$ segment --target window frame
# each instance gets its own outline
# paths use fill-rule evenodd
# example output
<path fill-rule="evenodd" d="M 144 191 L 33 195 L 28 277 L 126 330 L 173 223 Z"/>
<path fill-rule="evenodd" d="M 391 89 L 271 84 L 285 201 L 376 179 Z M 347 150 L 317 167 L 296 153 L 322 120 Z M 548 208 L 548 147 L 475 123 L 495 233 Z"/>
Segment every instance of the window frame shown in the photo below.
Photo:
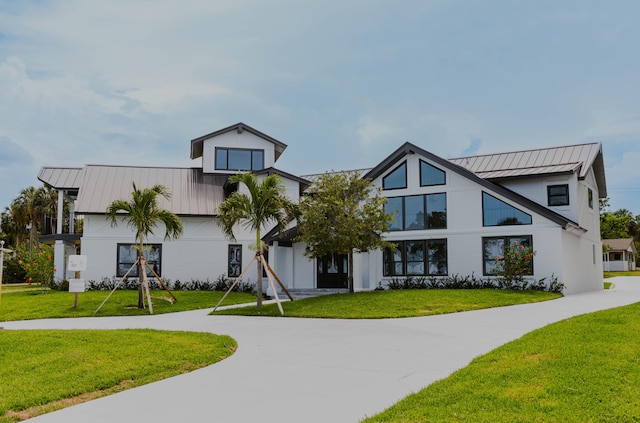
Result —
<path fill-rule="evenodd" d="M 216 147 L 214 153 L 214 167 L 216 170 L 235 171 L 257 171 L 264 170 L 265 166 L 265 153 L 263 149 L 232 148 L 226 147 Z M 249 168 L 241 168 L 237 169 L 229 166 L 229 151 L 238 152 L 249 152 Z M 258 167 L 254 167 L 255 154 L 261 154 L 261 159 Z M 221 165 L 219 158 L 219 153 L 224 153 L 224 165 Z"/>
<path fill-rule="evenodd" d="M 435 238 L 433 239 L 403 240 L 393 242 L 397 245 L 395 249 L 387 249 L 383 250 L 383 277 L 410 276 L 447 276 L 449 271 L 448 264 L 448 242 L 446 238 Z M 430 246 L 434 244 L 443 244 L 445 253 L 444 260 L 444 266 L 437 266 L 442 262 L 434 259 L 430 256 Z M 421 260 L 409 260 L 408 248 L 410 244 L 416 244 L 421 245 L 422 255 Z M 418 266 L 422 265 L 423 272 L 409 272 L 409 264 L 411 263 Z M 445 271 L 444 273 L 438 271 L 431 272 L 432 264 L 436 264 L 436 269 L 440 269 L 444 267 Z M 395 271 L 389 272 L 390 265 Z M 398 266 L 400 266 L 400 272 L 397 272 Z M 398 252 L 400 260 L 397 260 Z M 392 258 L 395 260 L 388 260 Z"/>
<path fill-rule="evenodd" d="M 569 184 L 556 184 L 554 185 L 547 185 L 547 198 L 549 207 L 557 207 L 566 206 L 570 205 L 570 201 Z M 563 194 L 552 194 L 551 191 L 555 189 L 559 189 L 560 188 L 564 189 L 565 193 Z M 557 202 L 558 200 L 563 202 Z"/>
<path fill-rule="evenodd" d="M 487 264 L 491 263 L 495 263 L 495 257 L 491 258 L 492 257 L 487 258 L 485 254 L 486 250 L 486 241 L 491 240 L 503 240 L 503 248 L 502 255 L 499 257 L 504 257 L 504 246 L 513 242 L 513 240 L 520 239 L 527 239 L 529 245 L 527 246 L 533 247 L 533 235 L 505 235 L 503 236 L 490 236 L 482 237 L 481 254 L 482 260 L 482 264 L 483 276 L 500 276 L 495 273 L 491 273 L 487 271 Z M 534 259 L 533 256 L 530 260 L 529 271 L 525 276 L 532 276 L 534 268 Z"/>
<path fill-rule="evenodd" d="M 491 227 L 510 226 L 533 225 L 533 216 L 510 204 L 482 190 L 482 221 L 483 227 Z M 485 199 L 487 196 L 492 198 L 529 217 L 529 222 L 519 223 L 491 224 L 487 224 L 486 210 Z"/>
<path fill-rule="evenodd" d="M 447 229 L 448 220 L 447 217 L 447 192 L 440 192 L 436 193 L 420 194 L 413 195 L 392 197 L 388 197 L 386 201 L 393 200 L 393 202 L 399 201 L 399 213 L 396 213 L 396 210 L 388 210 L 385 201 L 385 212 L 393 214 L 396 217 L 400 216 L 401 224 L 396 221 L 393 225 L 397 228 L 390 227 L 389 232 L 396 232 L 418 230 L 438 230 Z M 413 228 L 409 229 L 410 224 L 414 224 L 414 221 L 408 222 L 406 198 L 422 197 L 421 198 L 423 217 L 422 225 L 419 224 L 417 228 Z M 442 196 L 444 196 L 444 226 L 440 227 L 433 226 L 434 219 L 429 210 L 429 197 Z"/>
<path fill-rule="evenodd" d="M 407 163 L 405 160 L 404 162 L 395 167 L 392 171 L 388 172 L 382 179 L 382 189 L 385 190 L 406 189 L 408 185 L 407 167 Z M 385 181 L 403 167 L 404 167 L 404 182 L 403 186 L 386 187 Z"/>
<path fill-rule="evenodd" d="M 228 244 L 228 254 L 227 265 L 228 263 L 227 276 L 230 278 L 236 278 L 240 276 L 242 271 L 242 244 Z M 231 260 L 237 258 L 238 263 L 236 264 Z M 235 257 L 233 256 L 235 253 Z"/>
<path fill-rule="evenodd" d="M 438 167 L 431 164 L 423 160 L 419 160 L 419 171 L 420 185 L 421 187 L 430 186 L 435 186 L 446 185 L 446 172 Z M 423 165 L 425 165 L 442 172 L 443 176 L 443 180 L 442 182 L 434 183 L 423 183 Z"/>
<path fill-rule="evenodd" d="M 593 191 L 591 188 L 587 188 L 588 192 L 587 194 L 588 204 L 589 208 L 593 209 L 594 205 L 593 196 Z"/>
<path fill-rule="evenodd" d="M 129 243 L 117 243 L 116 264 L 116 277 L 122 278 L 133 265 L 137 259 L 138 253 L 133 247 L 133 245 Z M 162 244 L 154 243 L 142 244 L 145 249 L 151 246 L 152 251 L 148 251 L 144 251 L 144 255 L 147 262 L 154 270 L 158 276 L 162 277 Z M 127 247 L 135 252 L 135 259 L 133 262 L 127 261 L 125 262 L 121 261 L 121 247 Z M 139 278 L 137 265 L 129 274 L 128 277 Z M 154 251 L 153 250 L 157 251 L 158 259 L 149 260 L 148 254 Z M 148 277 L 154 276 L 148 268 L 146 271 Z M 125 265 L 127 269 L 123 268 L 121 272 L 121 265 Z M 154 269 L 154 263 L 158 265 Z"/>

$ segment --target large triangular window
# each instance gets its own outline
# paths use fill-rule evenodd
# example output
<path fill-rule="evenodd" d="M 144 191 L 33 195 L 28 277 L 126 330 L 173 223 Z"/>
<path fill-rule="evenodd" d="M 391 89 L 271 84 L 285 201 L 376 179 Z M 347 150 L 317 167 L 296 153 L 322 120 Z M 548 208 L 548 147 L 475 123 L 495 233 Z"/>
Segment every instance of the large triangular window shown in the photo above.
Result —
<path fill-rule="evenodd" d="M 483 226 L 525 225 L 529 225 L 532 224 L 532 216 L 484 192 L 482 198 L 483 208 Z"/>
<path fill-rule="evenodd" d="M 383 189 L 387 190 L 392 189 L 400 189 L 407 188 L 407 167 L 406 162 L 404 162 L 388 174 L 383 178 Z"/>
<path fill-rule="evenodd" d="M 420 185 L 423 186 L 444 185 L 446 181 L 446 176 L 445 172 L 438 168 L 430 164 L 420 160 Z"/>

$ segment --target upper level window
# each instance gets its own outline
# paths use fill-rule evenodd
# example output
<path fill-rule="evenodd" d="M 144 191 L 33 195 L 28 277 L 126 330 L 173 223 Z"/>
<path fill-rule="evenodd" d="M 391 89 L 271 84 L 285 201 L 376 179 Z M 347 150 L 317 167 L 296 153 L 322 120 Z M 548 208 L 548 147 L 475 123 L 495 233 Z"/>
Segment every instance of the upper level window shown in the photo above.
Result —
<path fill-rule="evenodd" d="M 569 205 L 569 188 L 567 184 L 562 185 L 551 185 L 547 187 L 548 199 L 548 206 L 556 206 Z"/>
<path fill-rule="evenodd" d="M 407 167 L 406 162 L 404 162 L 386 176 L 383 179 L 382 185 L 384 190 L 391 189 L 398 189 L 407 188 Z"/>
<path fill-rule="evenodd" d="M 523 225 L 527 225 L 532 224 L 532 216 L 484 192 L 482 198 L 483 206 L 483 226 Z"/>
<path fill-rule="evenodd" d="M 593 209 L 593 192 L 589 187 L 588 190 L 588 206 Z"/>
<path fill-rule="evenodd" d="M 416 230 L 433 229 L 446 229 L 447 225 L 446 204 L 446 193 L 434 193 L 436 194 L 419 195 L 387 198 L 385 205 L 385 212 L 392 214 L 395 220 L 390 224 L 390 231 Z"/>
<path fill-rule="evenodd" d="M 264 150 L 237 149 L 225 148 L 216 148 L 215 153 L 215 168 L 218 170 L 253 171 L 262 170 L 264 167 Z"/>
<path fill-rule="evenodd" d="M 423 186 L 444 185 L 446 180 L 445 177 L 445 172 L 423 161 L 420 161 L 420 185 Z"/>

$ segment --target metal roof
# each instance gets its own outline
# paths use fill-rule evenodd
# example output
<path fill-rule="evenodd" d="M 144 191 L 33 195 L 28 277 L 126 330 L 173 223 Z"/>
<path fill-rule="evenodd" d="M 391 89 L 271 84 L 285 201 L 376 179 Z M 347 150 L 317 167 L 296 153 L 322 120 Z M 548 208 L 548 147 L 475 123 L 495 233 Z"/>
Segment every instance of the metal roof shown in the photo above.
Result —
<path fill-rule="evenodd" d="M 74 188 L 79 189 L 75 210 L 79 214 L 103 214 L 110 203 L 117 199 L 128 200 L 131 196 L 133 181 L 140 188 L 147 188 L 157 184 L 164 185 L 172 195 L 170 200 L 160 198 L 160 206 L 178 215 L 212 216 L 217 214 L 219 204 L 224 201 L 224 187 L 229 175 L 204 174 L 200 168 L 174 168 L 92 165 L 86 165 L 83 169 L 71 168 L 45 168 L 40 173 L 39 179 L 57 189 L 70 188 L 63 182 L 76 177 Z"/>
<path fill-rule="evenodd" d="M 43 167 L 38 174 L 38 179 L 46 184 L 58 189 L 75 190 L 79 189 L 81 184 L 83 168 L 65 168 Z"/>
<path fill-rule="evenodd" d="M 606 183 L 601 143 L 589 143 L 575 145 L 491 154 L 448 159 L 454 163 L 467 169 L 484 179 L 498 179 L 548 174 L 571 173 L 577 173 L 579 178 L 584 178 L 591 167 L 593 167 L 599 188 L 599 198 L 606 198 Z"/>

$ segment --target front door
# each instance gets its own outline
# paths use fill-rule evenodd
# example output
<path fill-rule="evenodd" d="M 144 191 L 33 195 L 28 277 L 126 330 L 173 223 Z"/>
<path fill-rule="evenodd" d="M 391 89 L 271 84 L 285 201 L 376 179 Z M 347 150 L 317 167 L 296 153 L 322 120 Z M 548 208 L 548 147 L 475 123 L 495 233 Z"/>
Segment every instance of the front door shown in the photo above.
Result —
<path fill-rule="evenodd" d="M 330 254 L 317 260 L 317 288 L 348 288 L 348 256 L 341 254 Z"/>

